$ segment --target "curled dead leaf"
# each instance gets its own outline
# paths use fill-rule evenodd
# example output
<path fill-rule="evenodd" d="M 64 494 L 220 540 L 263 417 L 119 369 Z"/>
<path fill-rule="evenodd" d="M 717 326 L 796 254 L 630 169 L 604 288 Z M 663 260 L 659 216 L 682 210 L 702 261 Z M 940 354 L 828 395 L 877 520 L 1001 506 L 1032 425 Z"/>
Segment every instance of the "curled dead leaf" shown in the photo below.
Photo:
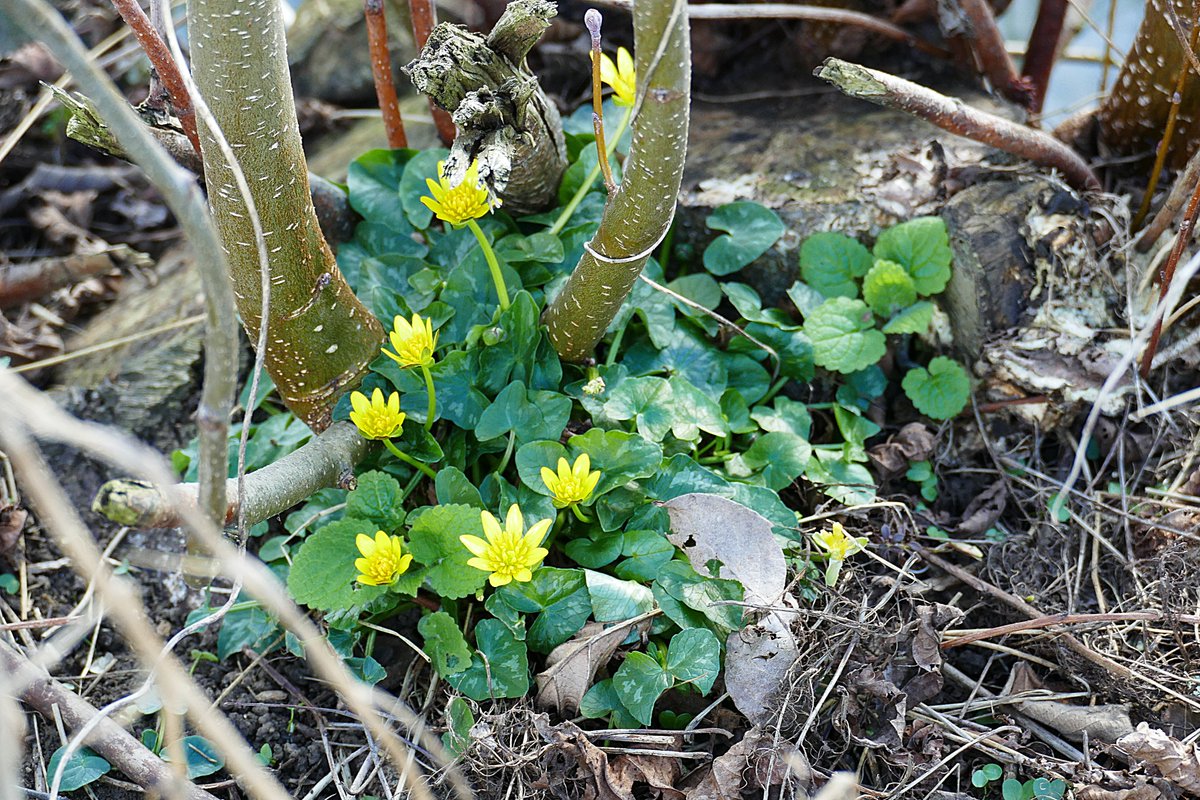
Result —
<path fill-rule="evenodd" d="M 633 630 L 645 631 L 654 612 L 650 612 L 617 625 L 606 628 L 603 623 L 589 622 L 573 638 L 553 649 L 547 658 L 547 668 L 535 676 L 538 687 L 536 703 L 539 707 L 574 713 L 578 711 L 580 701 L 590 686 L 597 670 L 609 661 L 616 650 Z"/>
<path fill-rule="evenodd" d="M 737 709 L 755 725 L 766 725 L 777 715 L 779 693 L 798 654 L 797 644 L 785 620 L 778 613 L 770 613 L 760 621 L 728 635 L 725 664 L 725 677 L 726 689 Z"/>
<path fill-rule="evenodd" d="M 1116 741 L 1116 747 L 1133 758 L 1147 762 L 1157 768 L 1163 778 L 1183 791 L 1200 797 L 1200 744 L 1186 744 L 1143 722 L 1138 725 L 1136 730 Z"/>

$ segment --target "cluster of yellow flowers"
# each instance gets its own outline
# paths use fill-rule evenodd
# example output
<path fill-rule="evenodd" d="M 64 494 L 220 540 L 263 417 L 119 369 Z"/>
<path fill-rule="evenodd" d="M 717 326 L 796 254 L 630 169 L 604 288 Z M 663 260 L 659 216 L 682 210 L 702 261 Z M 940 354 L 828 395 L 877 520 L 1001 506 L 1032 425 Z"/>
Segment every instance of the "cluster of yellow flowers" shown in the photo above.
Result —
<path fill-rule="evenodd" d="M 494 587 L 531 580 L 533 572 L 549 552 L 543 545 L 554 519 L 540 520 L 526 530 L 523 513 L 516 503 L 509 507 L 503 526 L 489 511 L 481 511 L 481 522 L 485 538 L 463 534 L 459 539 L 472 555 L 466 564 L 489 573 L 489 583 Z M 378 531 L 373 539 L 361 533 L 355 541 L 361 556 L 355 562 L 359 583 L 372 586 L 386 586 L 394 584 L 409 568 L 413 556 L 404 553 L 403 538 Z M 543 480 L 556 508 L 574 507 L 589 500 L 601 476 L 599 471 L 590 470 L 590 458 L 582 453 L 571 466 L 565 458 L 560 458 L 557 473 L 547 468 L 542 469 Z"/>

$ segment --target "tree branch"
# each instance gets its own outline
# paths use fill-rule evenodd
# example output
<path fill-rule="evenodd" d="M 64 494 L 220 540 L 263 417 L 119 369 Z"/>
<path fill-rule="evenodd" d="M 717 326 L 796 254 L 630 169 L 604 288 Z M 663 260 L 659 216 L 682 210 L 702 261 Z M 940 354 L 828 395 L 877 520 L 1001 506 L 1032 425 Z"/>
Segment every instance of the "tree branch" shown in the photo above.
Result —
<path fill-rule="evenodd" d="M 828 81 L 847 95 L 912 114 L 952 133 L 989 145 L 1039 164 L 1060 170 L 1068 183 L 1078 189 L 1099 190 L 1100 183 L 1090 168 L 1078 154 L 1056 139 L 1042 132 L 966 105 L 960 101 L 898 77 L 834 58 L 828 58 L 813 74 Z"/>
<path fill-rule="evenodd" d="M 687 8 L 684 0 L 643 0 L 634 5 L 635 58 L 639 84 L 632 142 L 620 187 L 609 200 L 597 232 L 565 285 L 543 315 L 552 343 L 563 360 L 580 361 L 590 354 L 624 301 L 650 255 L 671 225 L 683 172 L 688 136 L 690 92 L 690 51 Z"/>
<path fill-rule="evenodd" d="M 407 141 L 393 77 L 390 53 L 388 45 L 386 15 L 382 0 L 365 0 L 364 7 L 371 64 L 377 99 L 382 113 L 389 146 L 394 149 L 407 147 Z"/>
<path fill-rule="evenodd" d="M 51 677 L 46 671 L 35 665 L 9 644 L 0 638 L 0 668 L 9 682 L 16 683 L 11 688 L 22 701 L 39 712 L 48 720 L 53 720 L 57 711 L 67 729 L 73 731 L 81 728 L 98 713 L 95 707 Z M 115 721 L 105 718 L 99 722 L 94 732 L 87 740 L 87 744 L 135 783 L 156 797 L 172 797 L 170 786 L 176 779 L 169 765 L 146 748 Z M 183 786 L 187 800 L 217 800 L 214 796 L 189 781 Z"/>
<path fill-rule="evenodd" d="M 297 450 L 265 467 L 245 476 L 243 509 L 248 526 L 283 512 L 323 488 L 345 485 L 353 479 L 353 468 L 367 453 L 370 445 L 351 423 L 338 422 Z M 189 483 L 161 487 L 130 479 L 108 481 L 98 491 L 91 507 L 94 511 L 119 524 L 141 529 L 175 527 L 184 524 L 179 505 L 195 506 L 197 499 L 197 485 Z M 236 479 L 229 479 L 225 522 L 232 522 L 238 515 Z"/>

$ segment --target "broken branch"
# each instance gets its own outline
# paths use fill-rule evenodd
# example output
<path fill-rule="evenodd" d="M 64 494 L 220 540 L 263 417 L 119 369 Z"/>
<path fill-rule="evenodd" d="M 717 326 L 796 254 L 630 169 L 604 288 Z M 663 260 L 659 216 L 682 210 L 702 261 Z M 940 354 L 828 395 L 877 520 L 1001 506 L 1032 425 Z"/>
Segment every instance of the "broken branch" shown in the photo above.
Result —
<path fill-rule="evenodd" d="M 1080 156 L 1061 142 L 1042 132 L 966 105 L 960 101 L 901 78 L 834 58 L 828 58 L 813 74 L 828 81 L 847 95 L 917 116 L 949 132 L 989 145 L 1038 164 L 1060 170 L 1067 182 L 1077 189 L 1100 190 L 1100 184 L 1094 173 Z"/>
<path fill-rule="evenodd" d="M 339 485 L 348 481 L 354 467 L 366 454 L 369 444 L 349 422 L 336 423 L 294 452 L 246 476 L 244 480 L 244 499 L 241 506 L 248 526 L 277 514 L 302 501 L 320 489 Z M 112 480 L 101 486 L 93 502 L 93 510 L 120 524 L 136 528 L 164 528 L 182 525 L 181 504 L 193 509 L 197 502 L 197 484 L 188 483 L 162 487 L 136 480 Z M 236 478 L 227 481 L 227 506 L 224 521 L 229 523 L 237 519 L 239 509 Z"/>
<path fill-rule="evenodd" d="M 407 147 L 407 140 L 394 82 L 387 36 L 387 27 L 385 11 L 382 0 L 365 0 L 364 7 L 367 29 L 370 59 L 377 98 L 384 121 L 389 147 L 395 149 Z"/>

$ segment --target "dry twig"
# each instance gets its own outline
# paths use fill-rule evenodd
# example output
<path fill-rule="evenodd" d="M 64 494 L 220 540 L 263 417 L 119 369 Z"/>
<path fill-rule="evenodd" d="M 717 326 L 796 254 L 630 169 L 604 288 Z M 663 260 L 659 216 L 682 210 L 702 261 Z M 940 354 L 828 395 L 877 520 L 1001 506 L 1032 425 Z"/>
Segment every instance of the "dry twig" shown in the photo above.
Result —
<path fill-rule="evenodd" d="M 1060 170 L 1068 182 L 1077 189 L 1100 190 L 1100 182 L 1080 156 L 1061 142 L 1042 132 L 966 105 L 960 101 L 901 78 L 834 58 L 828 58 L 813 74 L 831 83 L 847 95 L 912 114 L 952 133 L 989 145 L 1039 164 Z"/>
<path fill-rule="evenodd" d="M 382 0 L 365 0 L 364 7 L 371 64 L 377 99 L 382 113 L 389 146 L 394 149 L 407 147 L 407 140 L 396 91 L 387 36 L 386 12 Z"/>

